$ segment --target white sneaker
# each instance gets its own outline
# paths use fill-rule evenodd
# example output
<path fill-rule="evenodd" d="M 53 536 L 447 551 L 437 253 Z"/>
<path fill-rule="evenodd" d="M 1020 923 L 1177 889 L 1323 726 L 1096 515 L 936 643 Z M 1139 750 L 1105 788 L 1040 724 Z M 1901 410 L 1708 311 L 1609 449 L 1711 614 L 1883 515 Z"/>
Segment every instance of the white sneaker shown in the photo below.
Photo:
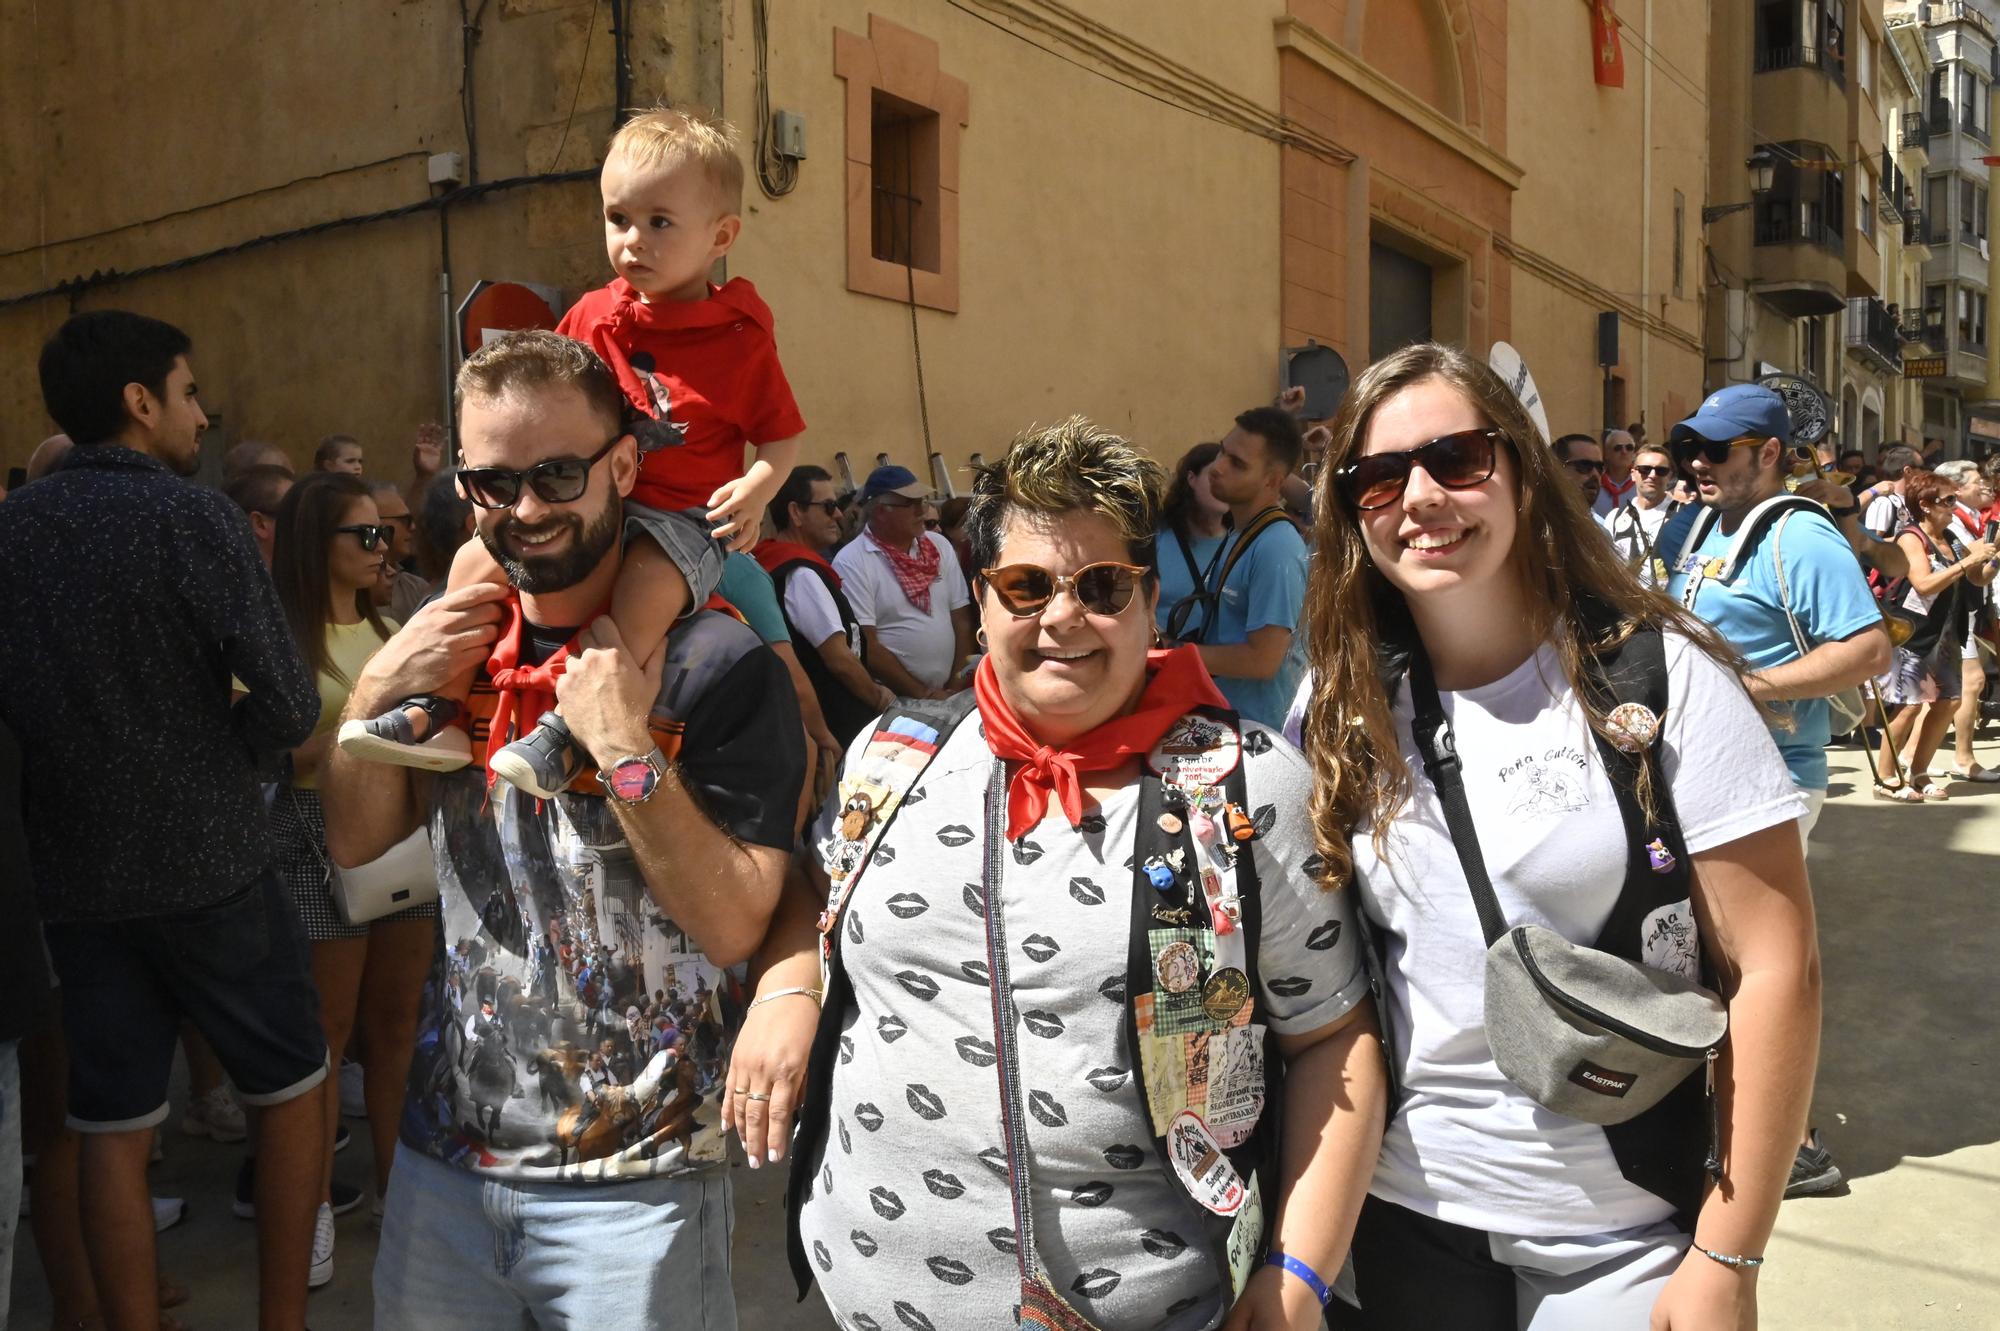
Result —
<path fill-rule="evenodd" d="M 226 1085 L 218 1085 L 205 1095 L 190 1101 L 180 1121 L 181 1132 L 190 1136 L 208 1137 L 219 1143 L 227 1144 L 245 1141 L 247 1134 L 247 1126 L 244 1112 Z"/>
<path fill-rule="evenodd" d="M 156 1233 L 163 1232 L 177 1225 L 185 1218 L 187 1211 L 185 1199 L 154 1197 L 151 1199 Z"/>
<path fill-rule="evenodd" d="M 343 1059 L 339 1072 L 340 1094 L 340 1112 L 344 1118 L 366 1119 L 367 1115 L 365 1100 L 365 1084 L 363 1067 L 357 1062 Z"/>
<path fill-rule="evenodd" d="M 308 1289 L 319 1288 L 330 1282 L 333 1276 L 333 1260 L 335 1233 L 334 1216 L 330 1206 L 322 1202 L 317 1211 L 308 1280 Z"/>

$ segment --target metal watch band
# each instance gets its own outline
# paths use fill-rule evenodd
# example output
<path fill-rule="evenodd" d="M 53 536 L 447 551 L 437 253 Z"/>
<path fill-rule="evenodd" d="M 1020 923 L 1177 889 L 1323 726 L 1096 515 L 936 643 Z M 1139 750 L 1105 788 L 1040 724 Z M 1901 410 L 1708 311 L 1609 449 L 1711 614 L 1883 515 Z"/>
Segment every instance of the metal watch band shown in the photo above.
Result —
<path fill-rule="evenodd" d="M 617 803 L 628 805 L 644 804 L 653 796 L 665 774 L 664 755 L 656 745 L 646 752 L 630 754 L 617 759 L 607 767 L 598 771 L 597 778 L 607 797 Z M 643 765 L 652 775 L 642 792 L 635 794 L 624 793 L 620 788 L 619 770 L 633 765 Z"/>

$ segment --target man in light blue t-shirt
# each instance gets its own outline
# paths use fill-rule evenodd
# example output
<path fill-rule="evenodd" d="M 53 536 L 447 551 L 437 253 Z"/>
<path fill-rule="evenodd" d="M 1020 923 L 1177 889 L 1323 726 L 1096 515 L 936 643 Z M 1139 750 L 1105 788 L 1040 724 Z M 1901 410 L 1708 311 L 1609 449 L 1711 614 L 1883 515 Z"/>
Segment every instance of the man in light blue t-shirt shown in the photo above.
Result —
<path fill-rule="evenodd" d="M 1676 462 L 1695 476 L 1701 501 L 1718 515 L 1696 548 L 1683 557 L 1678 547 L 1664 552 L 1669 561 L 1669 592 L 1719 631 L 1752 667 L 1744 682 L 1754 700 L 1788 706 L 1796 728 L 1773 733 L 1793 780 L 1809 802 L 1800 823 L 1802 839 L 1808 838 L 1825 799 L 1828 776 L 1824 749 L 1830 738 L 1828 696 L 1881 674 L 1891 661 L 1890 640 L 1849 538 L 1819 509 L 1793 511 L 1765 530 L 1730 574 L 1726 566 L 1735 537 L 1756 505 L 1782 494 L 1791 423 L 1783 402 L 1774 392 L 1756 385 L 1734 385 L 1712 394 L 1693 417 L 1675 426 L 1669 437 Z M 1841 1171 L 1810 1127 L 1791 1168 L 1785 1196 L 1824 1192 L 1842 1182 Z M 1807 650 L 1802 653 L 1780 596 L 1776 555 L 1781 558 L 1791 611 Z M 1850 503 L 1839 517 L 1844 524 L 1856 521 Z"/>
<path fill-rule="evenodd" d="M 1234 524 L 1213 574 L 1215 599 L 1212 617 L 1196 638 L 1203 661 L 1234 709 L 1244 717 L 1274 727 L 1281 726 L 1305 668 L 1301 620 L 1305 594 L 1308 551 L 1302 536 L 1281 505 L 1282 484 L 1297 466 L 1304 446 L 1298 421 L 1282 409 L 1264 406 L 1239 414 L 1210 472 L 1211 493 L 1230 507 Z"/>
<path fill-rule="evenodd" d="M 1829 774 L 1824 749 L 1830 738 L 1827 696 L 1877 676 L 1889 664 L 1890 646 L 1881 615 L 1849 540 L 1823 511 L 1799 511 L 1788 515 L 1776 540 L 1769 527 L 1730 579 L 1717 576 L 1744 519 L 1759 503 L 1783 493 L 1790 423 L 1782 398 L 1758 385 L 1734 385 L 1709 396 L 1695 416 L 1675 426 L 1669 438 L 1677 461 L 1695 475 L 1701 501 L 1720 513 L 1697 548 L 1683 559 L 1678 548 L 1661 552 L 1670 562 L 1669 592 L 1721 632 L 1753 668 L 1745 684 L 1758 702 L 1786 704 L 1796 728 L 1773 732 L 1794 781 L 1811 803 L 1801 829 L 1808 836 L 1824 799 Z M 1774 553 L 1781 556 L 1793 613 L 1809 650 L 1802 655 L 1784 610 Z"/>

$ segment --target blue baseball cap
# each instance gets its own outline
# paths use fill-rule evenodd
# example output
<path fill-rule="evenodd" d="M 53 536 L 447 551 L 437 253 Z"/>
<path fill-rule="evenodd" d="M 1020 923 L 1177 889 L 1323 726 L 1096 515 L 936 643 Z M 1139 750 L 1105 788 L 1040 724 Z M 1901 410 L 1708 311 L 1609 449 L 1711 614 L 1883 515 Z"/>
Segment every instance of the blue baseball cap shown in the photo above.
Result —
<path fill-rule="evenodd" d="M 928 490 L 908 468 L 892 464 L 879 467 L 870 473 L 860 491 L 860 500 L 865 503 L 888 493 L 916 499 L 928 498 Z"/>
<path fill-rule="evenodd" d="M 1783 399 L 1774 391 L 1756 384 L 1740 384 L 1726 387 L 1710 395 L 1693 416 L 1675 425 L 1669 433 L 1670 444 L 1690 437 L 1719 442 L 1749 437 L 1776 438 L 1782 443 L 1790 443 L 1791 421 Z"/>

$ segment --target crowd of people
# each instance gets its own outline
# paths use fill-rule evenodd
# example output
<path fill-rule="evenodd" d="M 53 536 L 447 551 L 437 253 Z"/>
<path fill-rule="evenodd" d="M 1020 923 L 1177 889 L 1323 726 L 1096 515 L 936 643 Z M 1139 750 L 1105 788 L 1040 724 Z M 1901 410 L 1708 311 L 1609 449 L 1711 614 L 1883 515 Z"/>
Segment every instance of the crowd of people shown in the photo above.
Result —
<path fill-rule="evenodd" d="M 1249 407 L 1169 467 L 1080 416 L 1024 432 L 958 496 L 885 462 L 850 492 L 796 454 L 803 426 L 755 288 L 706 276 L 741 231 L 741 160 L 722 123 L 666 111 L 636 118 L 610 144 L 601 187 L 611 282 L 553 330 L 497 337 L 458 371 L 454 457 L 436 425 L 391 460 L 332 433 L 303 472 L 269 443 L 229 449 L 219 490 L 195 484 L 205 424 L 185 333 L 120 310 L 76 315 L 42 349 L 41 389 L 57 426 L 0 517 L 0 895 L 17 927 L 0 936 L 0 1292 L 26 1148 L 37 1246 L 61 1327 L 172 1327 L 187 1292 L 157 1269 L 154 1236 L 181 1208 L 147 1191 L 178 1057 L 190 1073 L 180 1130 L 244 1146 L 235 1209 L 258 1226 L 260 1325 L 296 1329 L 334 1266 L 338 1216 L 367 1206 L 382 1233 L 372 1274 L 377 1327 L 731 1326 L 729 1137 L 754 1169 L 789 1163 L 787 1242 L 801 1297 L 815 1282 L 841 1326 L 1119 1328 L 1754 1327 L 1758 1272 L 1781 1199 L 1838 1186 L 1839 1164 L 1810 1121 L 1821 985 L 1805 860 L 1838 735 L 1868 747 L 1883 801 L 1948 799 L 1935 757 L 1955 734 L 1951 780 L 2000 780 L 1975 760 L 2000 519 L 1991 472 L 1891 446 L 1877 462 L 1796 441 L 1783 399 L 1755 384 L 1723 388 L 1656 442 L 1640 427 L 1549 439 L 1484 363 L 1439 344 L 1408 346 L 1363 371 L 1328 421 L 1302 421 L 1302 393 Z M 369 1188 L 335 1175 L 351 1116 L 374 1146 Z M 1674 1001 L 1620 1018 L 1633 987 Z"/>

